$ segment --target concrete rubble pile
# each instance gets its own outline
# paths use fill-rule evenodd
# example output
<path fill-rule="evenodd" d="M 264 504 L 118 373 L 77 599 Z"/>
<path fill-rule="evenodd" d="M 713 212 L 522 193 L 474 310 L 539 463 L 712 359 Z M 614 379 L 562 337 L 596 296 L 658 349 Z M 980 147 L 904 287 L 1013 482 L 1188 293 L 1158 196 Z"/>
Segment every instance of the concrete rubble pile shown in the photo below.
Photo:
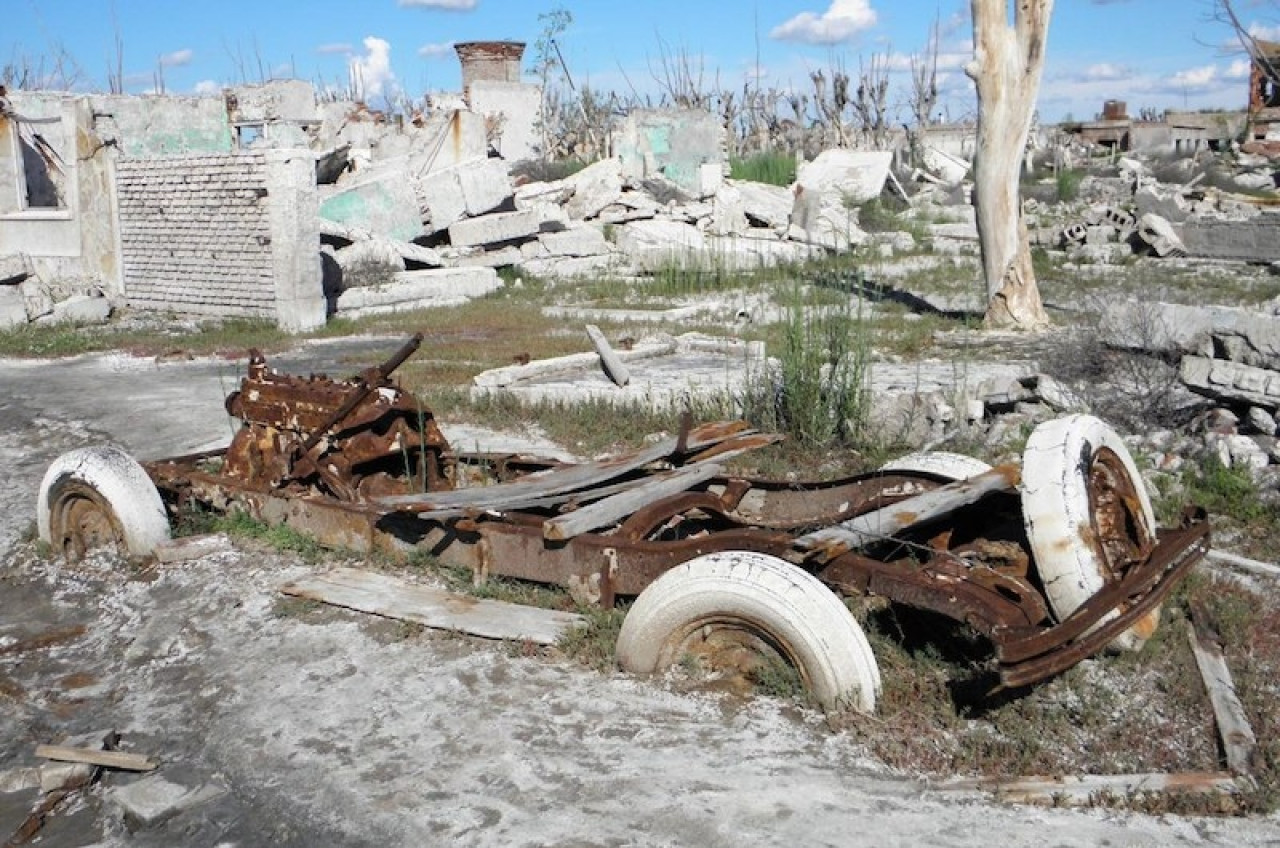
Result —
<path fill-rule="evenodd" d="M 1215 160 L 1197 174 L 1188 172 L 1185 182 L 1174 184 L 1158 181 L 1147 161 L 1134 155 L 1118 158 L 1115 176 L 1086 176 L 1078 189 L 1087 204 L 1065 227 L 1047 223 L 1063 214 L 1064 204 L 1028 203 L 1028 212 L 1047 225 L 1034 229 L 1033 240 L 1044 247 L 1066 249 L 1070 260 L 1091 263 L 1118 263 L 1135 254 L 1167 259 L 1204 259 L 1265 264 L 1280 263 L 1280 211 L 1275 205 L 1278 169 L 1272 159 L 1239 151 L 1228 160 Z M 1194 167 L 1190 159 L 1178 164 Z"/>
<path fill-rule="evenodd" d="M 1243 467 L 1257 473 L 1280 463 L 1280 360 L 1280 299 L 1261 310 L 1216 306 L 1203 307 L 1168 303 L 1140 303 L 1132 300 L 1119 305 L 1104 324 L 1105 341 L 1116 348 L 1132 350 L 1178 362 L 1178 378 L 1187 389 L 1208 400 L 1211 407 L 1198 418 L 1205 448 L 1215 453 L 1225 467 Z"/>
<path fill-rule="evenodd" d="M 356 292 L 376 285 L 384 302 L 406 308 L 444 300 L 411 294 L 429 271 L 441 290 L 457 292 L 454 282 L 470 286 L 482 278 L 497 281 L 496 269 L 512 269 L 515 274 L 559 278 L 606 274 L 628 276 L 670 268 L 751 270 L 849 250 L 869 240 L 858 227 L 856 205 L 880 194 L 888 173 L 891 154 L 830 150 L 803 166 L 793 188 L 728 179 L 717 134 L 700 150 L 678 150 L 661 155 L 627 146 L 626 138 L 648 138 L 654 134 L 641 128 L 624 133 L 620 154 L 596 162 L 560 180 L 513 179 L 502 159 L 479 156 L 420 174 L 412 156 L 375 164 L 361 176 L 321 187 L 320 229 L 324 247 L 327 291 L 337 312 L 366 311 L 367 297 Z M 698 113 L 654 112 L 633 119 L 671 127 L 672 134 L 707 117 Z M 680 156 L 697 158 L 698 168 L 679 160 Z"/>

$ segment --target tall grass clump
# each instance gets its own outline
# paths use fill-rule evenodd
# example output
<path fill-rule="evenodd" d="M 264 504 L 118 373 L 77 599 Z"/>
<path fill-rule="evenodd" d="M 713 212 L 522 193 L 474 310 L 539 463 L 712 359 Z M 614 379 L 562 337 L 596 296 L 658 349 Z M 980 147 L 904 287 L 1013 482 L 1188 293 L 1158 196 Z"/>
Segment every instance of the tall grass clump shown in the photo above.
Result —
<path fill-rule="evenodd" d="M 791 185 L 795 180 L 797 167 L 794 156 L 786 153 L 764 152 L 749 157 L 732 159 L 730 163 L 730 175 L 732 179 L 752 181 L 785 187 Z"/>
<path fill-rule="evenodd" d="M 869 329 L 861 317 L 860 302 L 847 301 L 837 305 L 822 305 L 811 295 L 793 297 L 786 309 L 778 366 L 752 379 L 744 405 L 746 416 L 763 429 L 778 430 L 805 447 L 855 444 L 864 435 L 869 403 L 868 371 Z"/>
<path fill-rule="evenodd" d="M 1081 184 L 1085 175 L 1084 171 L 1072 169 L 1063 169 L 1057 173 L 1055 180 L 1057 197 L 1059 202 L 1072 202 L 1078 198 Z"/>

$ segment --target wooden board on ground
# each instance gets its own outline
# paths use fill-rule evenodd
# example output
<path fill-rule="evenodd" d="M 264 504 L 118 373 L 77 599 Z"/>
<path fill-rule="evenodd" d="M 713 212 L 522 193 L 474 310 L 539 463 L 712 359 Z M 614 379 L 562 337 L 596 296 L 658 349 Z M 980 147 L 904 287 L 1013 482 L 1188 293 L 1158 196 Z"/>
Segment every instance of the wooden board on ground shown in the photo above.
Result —
<path fill-rule="evenodd" d="M 1068 804 L 1088 803 L 1099 795 L 1125 796 L 1151 792 L 1196 793 L 1234 792 L 1238 787 L 1235 776 L 1221 772 L 1153 773 L 1115 775 L 1043 776 L 967 779 L 949 781 L 938 786 L 940 791 L 988 791 L 1002 800 L 1015 803 Z"/>
<path fill-rule="evenodd" d="M 1198 611 L 1192 608 L 1192 621 L 1188 627 L 1189 640 L 1200 673 L 1209 695 L 1212 708 L 1222 741 L 1228 767 L 1234 774 L 1251 775 L 1257 742 L 1243 706 L 1236 693 L 1230 671 L 1214 634 Z"/>
<path fill-rule="evenodd" d="M 488 638 L 523 641 L 552 646 L 572 629 L 585 624 L 585 619 L 580 615 L 491 600 L 474 598 L 409 582 L 395 576 L 353 568 L 342 568 L 287 584 L 280 589 L 286 594 L 372 614 L 415 623 L 431 628 L 455 631 Z"/>
<path fill-rule="evenodd" d="M 157 764 L 144 756 L 125 752 L 97 750 L 56 745 L 38 745 L 35 752 L 37 757 L 59 761 L 90 764 L 115 769 L 134 771 L 150 771 L 157 768 Z"/>

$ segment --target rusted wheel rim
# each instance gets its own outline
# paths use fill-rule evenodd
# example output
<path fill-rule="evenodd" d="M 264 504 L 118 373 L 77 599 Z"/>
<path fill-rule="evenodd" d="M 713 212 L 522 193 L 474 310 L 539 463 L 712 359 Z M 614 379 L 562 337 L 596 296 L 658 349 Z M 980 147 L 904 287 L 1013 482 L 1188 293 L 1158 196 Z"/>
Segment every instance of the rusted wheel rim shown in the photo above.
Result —
<path fill-rule="evenodd" d="M 1121 459 L 1110 449 L 1102 447 L 1094 454 L 1087 473 L 1091 523 L 1094 538 L 1090 540 L 1099 555 L 1100 575 L 1108 586 L 1121 580 L 1132 566 L 1147 560 L 1155 546 L 1154 528 L 1148 527 L 1138 492 Z M 1158 625 L 1161 611 L 1157 607 L 1134 623 L 1132 630 L 1143 639 L 1151 638 Z"/>
<path fill-rule="evenodd" d="M 771 666 L 781 664 L 794 669 L 807 688 L 803 670 L 774 635 L 754 624 L 734 617 L 718 617 L 691 624 L 672 636 L 664 647 L 668 665 L 678 664 L 686 658 L 694 658 L 701 669 L 723 678 L 727 686 L 741 694 L 748 694 L 754 690 L 759 673 Z"/>
<path fill-rule="evenodd" d="M 69 560 L 81 560 L 90 551 L 101 549 L 111 549 L 121 553 L 126 550 L 123 531 L 114 512 L 94 489 L 76 482 L 69 482 L 63 486 L 51 508 L 51 537 L 60 541 L 62 551 Z"/>

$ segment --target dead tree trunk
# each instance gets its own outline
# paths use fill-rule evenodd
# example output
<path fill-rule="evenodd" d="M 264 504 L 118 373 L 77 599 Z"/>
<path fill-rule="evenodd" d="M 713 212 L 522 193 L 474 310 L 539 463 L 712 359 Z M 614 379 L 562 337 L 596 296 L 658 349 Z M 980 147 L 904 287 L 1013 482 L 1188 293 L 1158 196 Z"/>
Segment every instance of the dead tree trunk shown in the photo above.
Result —
<path fill-rule="evenodd" d="M 1009 25 L 1009 0 L 972 0 L 974 60 L 965 70 L 975 82 L 978 100 L 978 135 L 975 159 L 975 196 L 976 218 L 988 299 L 985 322 L 988 326 L 1036 330 L 1048 325 L 1033 271 L 1026 227 L 1021 211 L 1019 180 L 1044 62 L 1046 37 L 1054 0 L 1014 0 L 1014 24 Z"/>

